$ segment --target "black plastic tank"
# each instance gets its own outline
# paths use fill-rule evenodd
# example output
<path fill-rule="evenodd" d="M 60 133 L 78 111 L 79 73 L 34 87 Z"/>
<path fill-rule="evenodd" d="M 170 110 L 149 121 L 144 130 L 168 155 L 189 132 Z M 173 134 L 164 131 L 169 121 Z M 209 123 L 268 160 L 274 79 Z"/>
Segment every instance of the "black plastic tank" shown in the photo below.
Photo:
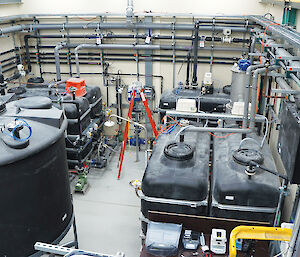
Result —
<path fill-rule="evenodd" d="M 84 97 L 80 97 L 73 100 L 67 100 L 65 101 L 70 101 L 73 103 L 63 103 L 63 106 L 68 120 L 68 124 L 67 133 L 70 135 L 79 135 L 81 130 L 82 133 L 87 127 L 88 127 L 91 122 L 90 111 L 90 106 L 88 100 Z M 78 122 L 80 118 L 81 122 Z"/>
<path fill-rule="evenodd" d="M 181 98 L 195 99 L 198 106 L 200 100 L 200 110 L 202 111 L 211 112 L 215 111 L 220 112 L 225 112 L 225 105 L 230 102 L 230 96 L 224 93 L 205 94 L 205 95 L 202 94 L 201 89 L 190 89 L 180 88 L 176 88 L 172 90 L 167 90 L 163 92 L 160 99 L 159 108 L 165 110 L 176 109 L 176 104 L 178 99 Z"/>
<path fill-rule="evenodd" d="M 242 134 L 234 134 L 224 138 L 214 138 L 213 159 L 212 188 L 212 193 L 211 216 L 225 218 L 253 221 L 267 222 L 273 224 L 280 193 L 279 189 L 280 185 L 280 181 L 278 177 L 265 171 L 258 169 L 252 169 L 247 167 L 247 163 L 251 160 L 271 170 L 276 171 L 275 164 L 270 149 L 266 143 L 262 149 L 252 140 L 247 140 L 240 146 L 242 138 Z M 261 143 L 261 138 L 253 135 L 252 137 Z"/>
<path fill-rule="evenodd" d="M 0 256 L 15 257 L 27 257 L 35 253 L 34 244 L 38 241 L 50 243 L 55 241 L 68 230 L 72 220 L 73 212 L 67 168 L 64 133 L 67 126 L 67 121 L 62 111 L 53 107 L 49 99 L 41 97 L 28 98 L 6 104 L 6 109 L 0 115 L 1 123 L 3 131 L 0 135 L 0 197 L 1 201 L 0 224 Z M 29 126 L 33 134 L 26 140 L 29 135 Z"/>
<path fill-rule="evenodd" d="M 145 171 L 142 182 L 142 193 L 141 210 L 144 217 L 148 218 L 148 211 L 163 211 L 173 213 L 178 213 L 196 215 L 207 215 L 208 203 L 209 166 L 210 144 L 210 137 L 208 133 L 185 132 L 183 142 L 180 142 L 179 135 L 175 141 L 175 136 L 179 129 L 175 129 L 170 135 L 164 134 L 159 136 L 154 146 L 152 154 Z M 145 233 L 145 223 L 143 229 Z"/>
<path fill-rule="evenodd" d="M 102 114 L 102 98 L 100 88 L 97 86 L 87 86 L 86 89 L 87 92 L 85 96 L 83 97 L 87 98 L 90 104 L 91 110 L 91 118 L 93 119 L 101 116 Z"/>

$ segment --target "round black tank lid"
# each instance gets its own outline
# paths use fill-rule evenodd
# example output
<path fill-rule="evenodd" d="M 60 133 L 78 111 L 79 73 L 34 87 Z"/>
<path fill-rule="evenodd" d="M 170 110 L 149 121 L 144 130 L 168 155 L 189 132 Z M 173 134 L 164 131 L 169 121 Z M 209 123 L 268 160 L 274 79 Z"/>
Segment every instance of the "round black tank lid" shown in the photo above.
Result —
<path fill-rule="evenodd" d="M 47 97 L 35 96 L 33 97 L 28 97 L 17 101 L 15 105 L 16 105 L 16 107 L 27 109 L 49 109 L 52 107 L 52 103 L 51 99 Z"/>
<path fill-rule="evenodd" d="M 189 160 L 193 158 L 194 150 L 190 145 L 183 142 L 175 142 L 168 144 L 164 149 L 164 153 L 167 158 L 175 160 L 181 160 L 181 161 L 185 160 Z"/>
<path fill-rule="evenodd" d="M 26 89 L 23 87 L 15 87 L 8 89 L 8 93 L 16 93 L 14 94 L 18 95 L 22 94 L 26 92 Z"/>
<path fill-rule="evenodd" d="M 0 100 L 0 113 L 4 112 L 6 110 L 6 106 L 5 102 L 4 102 Z"/>
<path fill-rule="evenodd" d="M 233 157 L 234 161 L 242 165 L 247 166 L 251 163 L 249 162 L 254 162 L 258 164 L 262 164 L 264 160 L 263 154 L 259 151 L 254 149 L 249 149 L 243 148 L 245 149 L 239 149 L 235 151 L 234 150 Z"/>

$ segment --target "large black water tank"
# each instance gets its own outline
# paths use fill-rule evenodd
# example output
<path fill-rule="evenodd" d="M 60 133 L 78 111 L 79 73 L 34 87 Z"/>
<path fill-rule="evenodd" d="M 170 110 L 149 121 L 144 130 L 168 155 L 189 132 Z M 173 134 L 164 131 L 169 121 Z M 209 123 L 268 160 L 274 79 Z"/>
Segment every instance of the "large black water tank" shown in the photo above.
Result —
<path fill-rule="evenodd" d="M 209 112 L 216 111 L 220 112 L 224 111 L 226 104 L 230 102 L 230 98 L 229 95 L 222 93 L 207 94 L 203 95 L 200 88 L 196 89 L 175 88 L 172 90 L 165 90 L 161 96 L 159 106 L 160 109 L 165 110 L 176 109 L 177 100 L 180 98 L 192 99 L 196 100 L 198 106 L 200 100 L 200 110 Z"/>
<path fill-rule="evenodd" d="M 51 243 L 60 237 L 71 224 L 73 212 L 68 176 L 64 132 L 68 124 L 62 111 L 52 107 L 50 99 L 46 98 L 36 97 L 6 104 L 6 112 L 0 113 L 1 125 L 14 124 L 16 118 L 22 119 L 28 123 L 32 130 L 32 134 L 27 143 L 17 141 L 6 134 L 0 132 L 0 197 L 2 209 L 0 213 L 0 256 L 15 257 L 22 257 L 29 256 L 35 253 L 33 246 L 38 241 Z M 21 138 L 25 136 L 27 128 L 23 127 L 20 133 Z M 9 130 L 5 129 L 5 133 L 10 134 Z"/>
<path fill-rule="evenodd" d="M 242 220 L 257 221 L 273 223 L 277 205 L 278 205 L 280 181 L 277 176 L 261 170 L 256 170 L 255 174 L 245 166 L 241 165 L 242 161 L 252 160 L 271 170 L 277 171 L 270 149 L 266 143 L 262 149 L 252 140 L 247 140 L 241 146 L 241 151 L 236 154 L 242 139 L 242 134 L 234 134 L 224 138 L 214 138 L 213 158 L 212 193 L 211 215 L 214 217 L 228 218 Z M 254 135 L 249 135 L 260 142 L 261 139 Z"/>
<path fill-rule="evenodd" d="M 210 140 L 210 135 L 206 133 L 185 132 L 184 142 L 179 142 L 179 136 L 174 140 L 179 129 L 175 129 L 170 135 L 165 134 L 160 135 L 156 142 L 150 159 L 146 168 L 142 182 L 142 191 L 145 197 L 142 198 L 141 207 L 142 214 L 148 218 L 148 211 L 163 211 L 167 212 L 188 214 L 195 215 L 207 215 L 208 198 L 209 170 Z"/>

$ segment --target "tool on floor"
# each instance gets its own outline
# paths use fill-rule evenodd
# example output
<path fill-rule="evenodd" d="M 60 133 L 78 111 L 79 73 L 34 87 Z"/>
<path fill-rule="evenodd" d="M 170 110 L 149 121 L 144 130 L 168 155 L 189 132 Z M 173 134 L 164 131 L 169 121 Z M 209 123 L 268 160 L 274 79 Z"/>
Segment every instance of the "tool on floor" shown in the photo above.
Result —
<path fill-rule="evenodd" d="M 142 85 L 140 82 L 137 82 L 133 83 L 132 88 L 133 90 L 129 108 L 128 115 L 128 119 L 131 120 L 132 118 L 132 113 L 136 94 L 140 94 L 143 103 L 149 120 L 153 131 L 155 136 L 155 138 L 158 134 L 154 120 L 146 98 L 145 94 L 143 90 Z M 127 121 L 125 128 L 122 145 L 121 144 L 121 149 L 119 157 L 119 166 L 118 179 L 120 178 L 124 155 L 127 141 L 129 129 L 129 122 Z"/>
<path fill-rule="evenodd" d="M 194 250 L 198 249 L 198 247 L 200 243 L 200 234 L 201 233 L 190 230 L 185 230 L 182 241 L 184 249 L 190 250 Z"/>
<path fill-rule="evenodd" d="M 210 249 L 213 253 L 218 254 L 225 254 L 226 252 L 226 244 L 227 240 L 226 235 L 226 230 L 222 229 L 212 229 L 211 239 L 210 244 Z"/>

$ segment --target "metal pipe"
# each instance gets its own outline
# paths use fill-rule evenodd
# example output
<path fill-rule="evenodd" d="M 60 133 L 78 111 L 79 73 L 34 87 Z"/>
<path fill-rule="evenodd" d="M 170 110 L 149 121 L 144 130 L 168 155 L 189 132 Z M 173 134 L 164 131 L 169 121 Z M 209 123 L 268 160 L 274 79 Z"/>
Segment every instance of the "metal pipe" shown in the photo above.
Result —
<path fill-rule="evenodd" d="M 270 66 L 268 67 L 260 68 L 255 70 L 253 74 L 252 89 L 252 96 L 251 105 L 250 124 L 250 129 L 253 129 L 255 126 L 256 104 L 257 106 L 257 95 L 258 83 L 260 74 L 261 74 L 267 71 L 271 71 L 279 68 L 279 66 Z"/>
<path fill-rule="evenodd" d="M 252 72 L 253 70 L 264 67 L 264 64 L 259 64 L 257 65 L 252 65 L 248 67 L 246 71 L 245 86 L 244 103 L 244 110 L 243 119 L 242 128 L 245 128 L 244 129 L 248 127 L 248 114 L 249 104 L 250 84 Z"/>

